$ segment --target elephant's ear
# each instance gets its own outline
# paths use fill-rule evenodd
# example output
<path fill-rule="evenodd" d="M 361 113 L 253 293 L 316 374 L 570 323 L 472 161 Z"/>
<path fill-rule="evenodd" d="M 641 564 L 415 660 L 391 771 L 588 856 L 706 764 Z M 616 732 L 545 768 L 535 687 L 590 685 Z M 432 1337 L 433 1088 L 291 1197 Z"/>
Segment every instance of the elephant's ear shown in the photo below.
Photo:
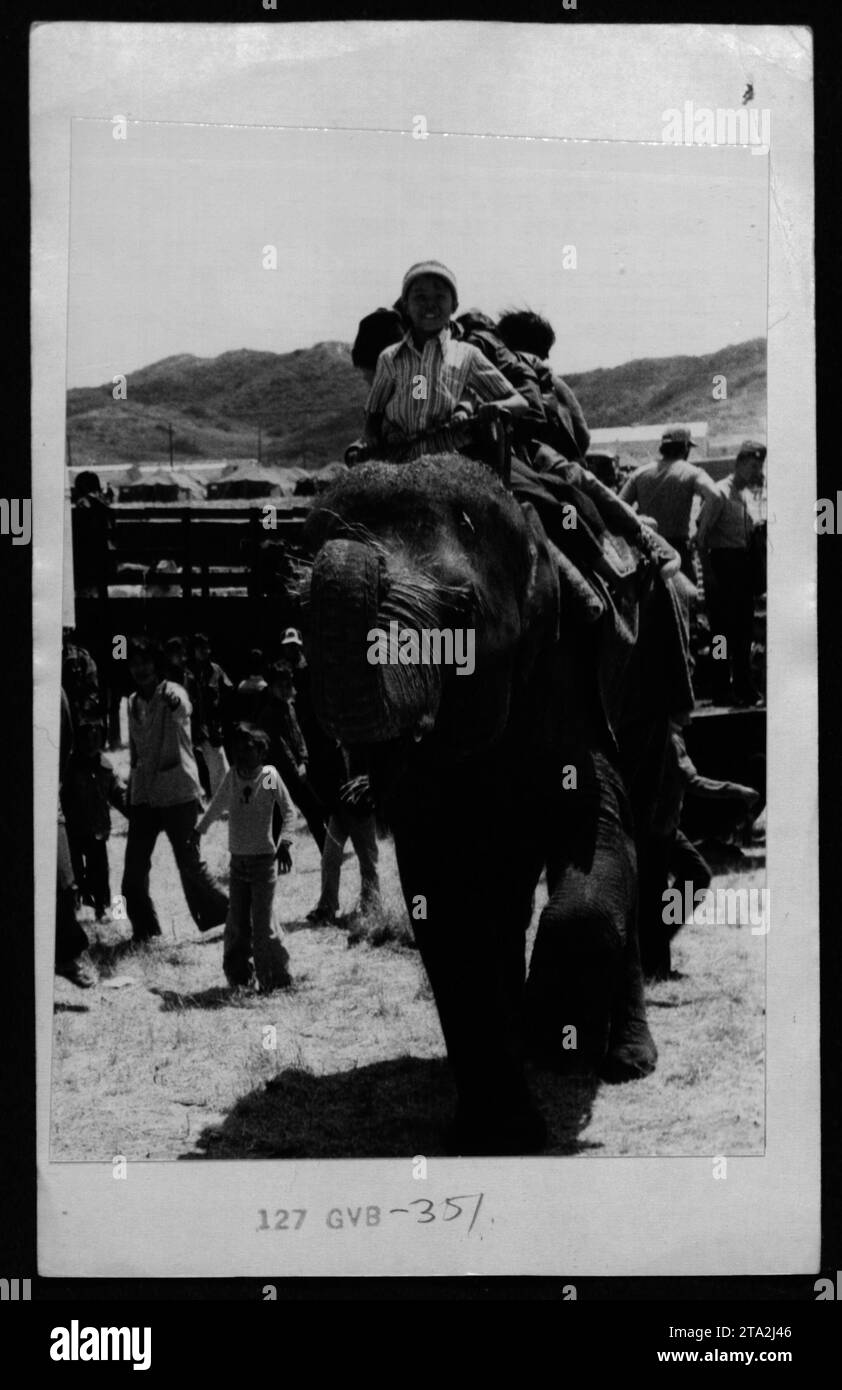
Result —
<path fill-rule="evenodd" d="M 527 537 L 530 565 L 529 576 L 521 607 L 521 626 L 522 632 L 518 666 L 522 677 L 528 676 L 540 650 L 555 643 L 559 636 L 560 612 L 560 599 L 558 571 L 554 554 L 539 515 L 531 503 L 522 500 L 521 507 L 527 528 Z"/>

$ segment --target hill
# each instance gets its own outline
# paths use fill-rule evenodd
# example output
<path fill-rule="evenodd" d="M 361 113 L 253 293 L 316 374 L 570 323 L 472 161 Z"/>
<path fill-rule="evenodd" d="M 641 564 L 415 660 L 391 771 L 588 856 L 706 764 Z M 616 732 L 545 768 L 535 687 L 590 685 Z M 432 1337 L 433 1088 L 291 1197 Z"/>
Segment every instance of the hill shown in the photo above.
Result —
<path fill-rule="evenodd" d="M 338 457 L 360 430 L 367 387 L 352 365 L 347 344 L 325 341 L 284 355 L 240 349 L 206 359 L 184 353 L 164 359 L 128 375 L 125 400 L 113 400 L 111 384 L 67 391 L 67 428 L 74 466 L 94 467 L 111 462 L 165 460 L 168 456 L 168 426 L 172 426 L 175 460 L 250 457 L 256 456 L 258 428 L 262 431 L 262 457 L 267 461 L 316 468 Z M 766 341 L 757 339 L 706 356 L 648 359 L 569 376 L 592 428 L 708 419 L 712 434 L 765 434 Z M 721 373 L 727 378 L 727 400 L 713 401 L 713 377 Z"/>
<path fill-rule="evenodd" d="M 591 427 L 630 426 L 707 419 L 711 436 L 739 434 L 766 437 L 766 342 L 758 338 L 701 357 L 684 356 L 637 360 L 609 369 L 599 369 L 581 374 L 570 374 L 566 379 L 576 392 Z M 714 376 L 726 377 L 727 399 L 713 399 Z"/>

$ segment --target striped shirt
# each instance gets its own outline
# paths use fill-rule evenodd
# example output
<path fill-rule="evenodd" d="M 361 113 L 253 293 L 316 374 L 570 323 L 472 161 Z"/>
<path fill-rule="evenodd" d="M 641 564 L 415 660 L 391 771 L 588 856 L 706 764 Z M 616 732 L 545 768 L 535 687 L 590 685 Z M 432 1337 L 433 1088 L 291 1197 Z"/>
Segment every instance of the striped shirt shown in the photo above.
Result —
<path fill-rule="evenodd" d="M 434 430 L 447 424 L 458 404 L 467 400 L 493 401 L 511 396 L 513 388 L 503 375 L 476 347 L 452 337 L 449 328 L 444 329 L 418 350 L 409 331 L 400 342 L 381 351 L 366 409 L 368 417 L 383 416 L 382 437 L 386 444 L 399 444 L 409 436 Z M 428 440 L 411 445 L 401 457 L 412 460 L 431 450 Z"/>

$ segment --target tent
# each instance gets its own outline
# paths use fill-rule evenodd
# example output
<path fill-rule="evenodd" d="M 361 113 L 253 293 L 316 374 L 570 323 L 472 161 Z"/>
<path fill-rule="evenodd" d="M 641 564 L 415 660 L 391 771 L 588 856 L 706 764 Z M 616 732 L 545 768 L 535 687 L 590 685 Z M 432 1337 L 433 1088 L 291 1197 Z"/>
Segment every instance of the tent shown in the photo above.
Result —
<path fill-rule="evenodd" d="M 177 481 L 180 488 L 184 489 L 190 500 L 204 500 L 206 493 L 206 483 L 199 478 L 185 470 L 177 468 L 173 470 L 161 469 L 161 478 L 173 478 Z"/>
<path fill-rule="evenodd" d="M 173 470 L 144 470 L 142 475 L 137 481 L 122 483 L 118 490 L 118 502 L 176 502 L 194 499 L 196 495 L 191 484 L 179 479 Z"/>
<path fill-rule="evenodd" d="M 252 462 L 246 462 L 230 471 L 226 470 L 223 476 L 207 485 L 207 500 L 230 500 L 246 498 L 277 497 L 281 496 L 283 491 L 277 471 Z"/>

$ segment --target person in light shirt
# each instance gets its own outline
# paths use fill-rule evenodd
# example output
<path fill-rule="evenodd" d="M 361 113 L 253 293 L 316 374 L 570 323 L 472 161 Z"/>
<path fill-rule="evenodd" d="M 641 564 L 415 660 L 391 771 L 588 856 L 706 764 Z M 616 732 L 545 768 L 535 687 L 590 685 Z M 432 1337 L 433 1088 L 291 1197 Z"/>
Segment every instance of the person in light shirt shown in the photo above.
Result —
<path fill-rule="evenodd" d="M 699 517 L 696 540 L 708 577 L 706 584 L 707 605 L 712 637 L 724 636 L 726 640 L 725 656 L 712 662 L 714 677 L 713 699 L 719 704 L 755 705 L 761 697 L 753 682 L 751 670 L 751 654 L 754 620 L 754 570 L 753 539 L 755 524 L 747 504 L 747 494 L 762 486 L 766 446 L 747 439 L 739 449 L 733 471 L 716 486 L 714 497 L 705 503 Z"/>
<path fill-rule="evenodd" d="M 128 722 L 131 766 L 128 797 L 128 833 L 121 891 L 135 942 L 143 942 L 161 935 L 160 923 L 148 889 L 153 851 L 161 831 L 167 835 L 176 861 L 188 909 L 200 931 L 208 931 L 225 921 L 229 901 L 200 857 L 194 830 L 202 805 L 202 792 L 191 736 L 191 704 L 184 687 L 162 677 L 162 653 L 157 642 L 140 635 L 129 642 L 128 663 L 134 690 L 129 702 Z"/>
<path fill-rule="evenodd" d="M 630 505 L 636 504 L 641 515 L 654 520 L 659 533 L 680 556 L 682 569 L 692 583 L 696 583 L 690 548 L 690 525 L 694 498 L 700 497 L 703 503 L 716 499 L 716 486 L 710 476 L 701 468 L 689 461 L 690 450 L 695 446 L 688 429 L 676 428 L 664 432 L 661 440 L 659 461 L 647 464 L 634 472 L 620 491 L 620 499 Z"/>

